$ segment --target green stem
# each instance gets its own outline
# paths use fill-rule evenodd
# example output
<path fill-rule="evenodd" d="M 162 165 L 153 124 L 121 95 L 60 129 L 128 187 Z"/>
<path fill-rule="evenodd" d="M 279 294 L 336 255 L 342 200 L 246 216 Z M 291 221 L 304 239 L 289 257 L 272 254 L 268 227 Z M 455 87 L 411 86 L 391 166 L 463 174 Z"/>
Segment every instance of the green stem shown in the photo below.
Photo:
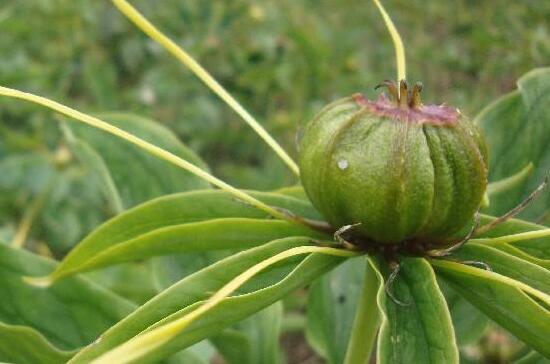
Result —
<path fill-rule="evenodd" d="M 365 364 L 369 363 L 372 350 L 374 346 L 376 335 L 379 327 L 380 317 L 376 301 L 379 283 L 376 275 L 370 264 L 367 264 L 362 290 L 355 316 L 350 339 L 345 359 L 344 364 Z"/>

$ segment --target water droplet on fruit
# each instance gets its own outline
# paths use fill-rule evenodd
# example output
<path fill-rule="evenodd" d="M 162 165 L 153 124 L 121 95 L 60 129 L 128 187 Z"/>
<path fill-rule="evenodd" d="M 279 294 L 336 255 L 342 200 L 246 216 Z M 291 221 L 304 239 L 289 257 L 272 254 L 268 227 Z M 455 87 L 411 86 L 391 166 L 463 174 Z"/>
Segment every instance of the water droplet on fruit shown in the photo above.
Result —
<path fill-rule="evenodd" d="M 344 159 L 339 159 L 337 163 L 339 169 L 344 170 L 348 168 L 349 166 L 349 165 L 348 161 Z"/>

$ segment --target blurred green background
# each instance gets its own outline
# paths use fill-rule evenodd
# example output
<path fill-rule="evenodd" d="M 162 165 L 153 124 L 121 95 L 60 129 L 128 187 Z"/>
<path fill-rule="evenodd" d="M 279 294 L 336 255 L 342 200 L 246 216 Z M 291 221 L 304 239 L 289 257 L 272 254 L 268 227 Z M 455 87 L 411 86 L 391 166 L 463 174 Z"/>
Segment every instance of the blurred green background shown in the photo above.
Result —
<path fill-rule="evenodd" d="M 152 118 L 174 131 L 189 147 L 200 155 L 216 175 L 239 187 L 267 190 L 295 183 L 287 169 L 244 123 L 185 68 L 128 22 L 107 0 L 45 0 L 27 1 L 7 0 L 0 3 L 0 84 L 44 95 L 86 112 L 129 111 Z M 332 0 L 319 1 L 307 0 L 164 0 L 160 1 L 134 0 L 134 4 L 202 63 L 284 146 L 292 155 L 296 156 L 295 138 L 300 127 L 323 105 L 337 98 L 359 91 L 374 97 L 373 86 L 382 80 L 395 77 L 393 47 L 380 16 L 370 1 Z M 548 64 L 550 57 L 550 2 L 537 0 L 457 1 L 386 0 L 385 4 L 401 32 L 407 49 L 409 81 L 422 80 L 425 86 L 424 101 L 454 105 L 473 116 L 493 99 L 515 88 L 515 80 L 530 69 Z M 98 191 L 100 182 L 87 175 L 71 155 L 54 114 L 22 102 L 2 99 L 0 105 L 0 239 L 12 240 L 25 216 L 33 222 L 30 237 L 46 240 L 54 255 L 61 255 L 95 226 L 113 214 Z"/>

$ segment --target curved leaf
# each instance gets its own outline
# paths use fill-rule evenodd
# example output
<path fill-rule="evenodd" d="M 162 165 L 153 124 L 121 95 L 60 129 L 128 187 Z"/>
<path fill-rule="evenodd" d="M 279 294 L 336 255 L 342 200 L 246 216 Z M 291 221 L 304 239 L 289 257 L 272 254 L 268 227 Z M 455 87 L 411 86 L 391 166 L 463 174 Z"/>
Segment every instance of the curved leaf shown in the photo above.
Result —
<path fill-rule="evenodd" d="M 224 218 L 171 226 L 155 230 L 151 232 L 112 246 L 96 254 L 86 254 L 85 248 L 92 246 L 88 244 L 79 248 L 79 252 L 84 258 L 78 261 L 72 260 L 70 265 L 65 263 L 50 277 L 56 280 L 60 278 L 114 264 L 163 255 L 216 250 L 242 250 L 254 247 L 276 239 L 292 236 L 309 236 L 313 239 L 321 239 L 325 236 L 306 227 L 279 220 L 269 220 L 234 218 Z"/>
<path fill-rule="evenodd" d="M 0 323 L 0 361 L 7 361 L 15 363 L 38 364 L 65 364 L 74 354 L 74 352 L 60 350 L 52 345 L 46 338 L 37 331 L 25 326 L 17 326 Z"/>
<path fill-rule="evenodd" d="M 515 187 L 508 190 L 506 194 L 492 196 L 488 210 L 492 214 L 500 215 L 508 211 L 534 190 L 550 171 L 550 124 L 547 119 L 550 112 L 550 68 L 541 68 L 529 72 L 518 80 L 518 90 L 504 96 L 486 108 L 476 117 L 476 121 L 484 131 L 490 148 L 489 175 L 492 181 L 499 180 L 509 177 L 511 173 L 519 171 L 531 162 L 535 165 L 535 170 L 532 176 L 524 183 L 520 183 Z M 526 216 L 530 219 L 537 219 L 548 213 L 550 204 L 550 191 L 547 191 L 521 215 Z M 550 222 L 547 214 L 545 223 Z"/>
<path fill-rule="evenodd" d="M 0 338 L 0 351 L 4 356 L 17 355 L 21 348 L 4 344 L 18 341 L 22 344 L 46 346 L 45 339 L 61 351 L 68 351 L 87 345 L 96 339 L 101 333 L 135 309 L 136 305 L 86 280 L 77 277 L 68 279 L 56 286 L 45 289 L 32 286 L 25 283 L 21 278 L 27 275 L 47 274 L 54 269 L 56 263 L 20 249 L 15 249 L 0 243 L 0 291 L 2 295 L 0 302 L 0 319 L 3 337 L 11 337 L 7 342 Z M 63 353 L 54 353 L 45 348 L 44 355 L 49 353 L 54 357 L 67 355 Z M 38 331 L 43 337 L 38 336 Z M 31 350 L 28 355 L 32 355 Z"/>
<path fill-rule="evenodd" d="M 456 291 L 493 320 L 545 356 L 550 357 L 550 348 L 548 344 L 548 334 L 550 330 L 550 311 L 537 300 L 533 299 L 532 294 L 537 292 L 532 288 L 514 280 L 495 273 L 488 272 L 456 263 L 444 261 L 432 261 L 437 273 Z M 550 303 L 550 296 L 541 293 L 537 296 L 544 297 Z M 529 287 L 529 294 L 525 291 Z"/>
<path fill-rule="evenodd" d="M 164 161 L 153 156 L 133 145 L 121 142 L 119 138 L 87 126 L 76 123 L 69 125 L 81 147 L 87 145 L 92 151 L 96 151 L 96 156 L 92 158 L 83 156 L 82 161 L 87 163 L 89 167 L 105 179 L 104 171 L 96 157 L 101 158 L 109 172 L 119 195 L 125 208 L 131 207 L 137 204 L 165 194 L 191 190 L 208 188 L 209 184 L 188 172 L 175 167 Z M 98 116 L 104 120 L 116 126 L 177 155 L 204 169 L 208 169 L 205 163 L 193 152 L 178 140 L 177 136 L 159 123 L 130 113 L 105 113 Z"/>
<path fill-rule="evenodd" d="M 288 238 L 276 241 L 236 254 L 206 268 L 188 277 L 161 293 L 103 334 L 100 342 L 81 351 L 70 363 L 86 363 L 119 345 L 143 331 L 183 316 L 238 274 L 266 258 L 291 248 L 308 244 L 309 238 Z M 303 259 L 290 259 L 268 269 L 271 273 L 277 272 L 278 279 L 261 274 L 255 277 L 248 287 L 240 291 L 241 295 L 228 298 L 164 346 L 152 356 L 142 359 L 139 363 L 144 363 L 167 356 L 194 343 L 221 331 L 228 326 L 245 318 L 277 301 L 294 290 L 308 283 L 336 266 L 344 260 L 343 258 L 313 254 Z M 296 267 L 296 260 L 300 262 Z"/>
<path fill-rule="evenodd" d="M 329 363 L 338 364 L 344 361 L 357 306 L 364 274 L 366 259 L 360 257 L 349 260 L 314 283 L 309 290 L 307 309 L 307 320 L 306 333 L 308 341 L 323 358 Z"/>
<path fill-rule="evenodd" d="M 295 235 L 319 236 L 318 234 L 299 225 L 293 225 L 275 220 L 250 222 L 250 234 L 246 238 L 247 231 L 244 225 L 226 222 L 225 227 L 231 226 L 234 234 L 225 236 L 222 227 L 214 229 L 219 222 L 196 224 L 209 219 L 238 217 L 259 219 L 266 217 L 264 212 L 236 200 L 228 193 L 216 190 L 204 190 L 166 196 L 150 201 L 118 215 L 95 230 L 71 251 L 63 260 L 50 278 L 55 280 L 66 275 L 107 264 L 125 261 L 155 255 L 196 250 L 211 250 L 206 243 L 201 246 L 203 237 L 209 239 L 205 234 L 210 234 L 210 240 L 216 249 L 223 249 L 230 239 L 241 239 L 226 248 L 235 248 L 242 244 L 250 244 L 249 247 L 265 241 L 265 237 L 275 234 L 274 238 Z M 254 196 L 271 205 L 291 211 L 302 216 L 314 218 L 318 216 L 309 203 L 290 197 L 269 193 L 253 193 Z M 271 226 L 264 238 L 254 238 L 254 234 L 261 235 L 262 231 L 261 226 Z M 183 239 L 194 242 L 194 246 L 186 245 Z M 243 236 L 238 236 L 237 231 L 242 232 Z"/>
<path fill-rule="evenodd" d="M 550 271 L 539 266 L 497 249 L 493 247 L 472 243 L 468 243 L 460 249 L 454 255 L 460 260 L 473 261 L 477 261 L 485 263 L 495 272 L 524 283 L 540 291 L 550 294 Z"/>
<path fill-rule="evenodd" d="M 401 258 L 401 268 L 400 272 L 391 288 L 397 298 L 407 303 L 407 306 L 398 305 L 389 298 L 382 287 L 378 292 L 378 302 L 382 315 L 382 322 L 378 340 L 377 363 L 459 363 L 458 351 L 449 311 L 442 293 L 438 287 L 434 272 L 426 260 L 419 258 Z M 385 281 L 375 263 L 373 267 L 378 272 L 380 281 Z"/>
<path fill-rule="evenodd" d="M 522 259 L 541 266 L 550 270 L 550 237 L 541 237 L 538 238 L 520 241 L 510 244 L 498 244 L 493 247 L 516 256 Z M 499 225 L 492 230 L 482 235 L 481 237 L 492 238 L 524 232 L 547 229 L 546 227 L 532 223 L 517 219 L 512 219 Z M 486 224 L 495 218 L 487 215 L 481 215 L 482 224 Z M 475 242 L 474 238 L 471 242 Z"/>

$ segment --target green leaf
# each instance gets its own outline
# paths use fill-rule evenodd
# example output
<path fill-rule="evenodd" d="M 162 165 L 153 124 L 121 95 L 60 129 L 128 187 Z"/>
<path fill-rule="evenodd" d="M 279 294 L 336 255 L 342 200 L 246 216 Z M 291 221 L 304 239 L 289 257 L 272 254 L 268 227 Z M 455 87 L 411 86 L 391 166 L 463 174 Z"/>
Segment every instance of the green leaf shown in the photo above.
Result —
<path fill-rule="evenodd" d="M 458 351 L 449 311 L 442 293 L 437 284 L 434 272 L 426 260 L 419 258 L 409 258 L 401 257 L 401 269 L 399 274 L 391 287 L 393 294 L 400 300 L 408 304 L 407 306 L 398 305 L 387 296 L 384 289 L 380 289 L 378 293 L 378 304 L 382 314 L 382 322 L 378 340 L 378 363 L 459 363 Z M 378 268 L 374 267 L 378 272 L 380 281 L 384 280 Z"/>
<path fill-rule="evenodd" d="M 451 316 L 457 342 L 460 347 L 473 343 L 480 339 L 484 333 L 490 320 L 484 314 L 453 290 L 442 280 L 438 280 L 438 283 L 444 294 Z"/>
<path fill-rule="evenodd" d="M 93 271 L 83 275 L 92 281 L 101 285 L 111 291 L 116 293 L 121 296 L 138 304 L 143 304 L 159 292 L 158 283 L 154 274 L 152 275 L 151 262 L 136 262 L 132 264 L 125 264 L 109 267 L 105 269 Z"/>
<path fill-rule="evenodd" d="M 309 201 L 306 193 L 302 185 L 296 185 L 294 186 L 286 187 L 278 189 L 279 190 L 273 191 L 279 194 L 297 198 L 302 200 Z"/>
<path fill-rule="evenodd" d="M 281 362 L 281 355 L 279 345 L 279 337 L 281 333 L 281 328 L 283 312 L 283 303 L 279 301 L 245 320 L 237 325 L 240 331 L 246 334 L 250 342 L 250 353 L 247 361 L 238 361 L 234 364 L 244 364 L 247 362 L 251 364 L 277 364 Z"/>
<path fill-rule="evenodd" d="M 25 251 L 13 248 L 4 244 L 0 244 L 0 290 L 4 298 L 0 300 L 0 322 L 11 327 L 3 327 L 3 335 L 10 335 L 12 341 L 19 340 L 22 344 L 24 339 L 30 345 L 45 345 L 44 339 L 60 350 L 69 351 L 87 345 L 96 339 L 101 333 L 135 309 L 135 305 L 104 289 L 86 280 L 77 277 L 68 279 L 55 286 L 45 289 L 32 286 L 25 283 L 22 278 L 27 275 L 44 275 L 52 271 L 55 266 L 54 262 Z M 21 348 L 1 346 L 5 356 L 16 355 Z M 44 337 L 40 339 L 36 333 L 30 330 L 36 330 Z M 24 326 L 26 328 L 15 329 L 14 325 L 18 327 Z"/>
<path fill-rule="evenodd" d="M 307 307 L 307 317 L 306 336 L 311 346 L 329 363 L 336 364 L 343 363 L 348 345 L 352 326 L 356 311 L 365 269 L 366 259 L 359 257 L 349 260 L 314 283 L 310 288 Z"/>
<path fill-rule="evenodd" d="M 209 184 L 193 175 L 151 155 L 135 146 L 121 141 L 117 137 L 107 134 L 100 130 L 76 123 L 70 126 L 76 138 L 82 145 L 86 144 L 102 158 L 110 173 L 125 208 L 131 207 L 137 204 L 166 194 L 191 190 L 208 188 Z M 182 143 L 178 139 L 175 134 L 157 122 L 136 115 L 123 113 L 106 113 L 98 116 L 115 126 L 120 128 L 175 154 L 204 169 L 208 169 L 204 162 L 194 153 Z M 98 174 L 105 179 L 104 172 L 98 163 L 89 158 L 83 158 L 82 160 L 89 163 L 89 167 L 96 170 Z"/>
<path fill-rule="evenodd" d="M 214 292 L 240 273 L 266 258 L 296 246 L 301 246 L 308 243 L 308 239 L 300 238 L 289 238 L 276 241 L 236 254 L 191 275 L 161 293 L 103 334 L 102 339 L 98 344 L 85 348 L 70 363 L 86 363 L 138 334 L 159 324 L 169 322 L 189 312 L 200 302 L 206 299 Z M 279 279 L 275 280 L 268 275 L 258 275 L 245 287 L 239 293 L 240 295 L 228 298 L 165 345 L 151 357 L 139 361 L 145 363 L 171 354 L 205 338 L 220 332 L 229 325 L 233 324 L 270 305 L 296 289 L 305 285 L 342 262 L 342 258 L 314 254 L 303 259 L 294 259 L 286 260 L 268 269 L 271 273 L 279 271 Z"/>
<path fill-rule="evenodd" d="M 463 260 L 470 261 L 478 261 L 487 264 L 493 271 L 503 275 L 524 283 L 540 291 L 550 294 L 550 271 L 539 266 L 492 247 L 473 243 L 468 243 L 460 249 L 454 254 L 459 261 Z"/>
<path fill-rule="evenodd" d="M 515 242 L 511 244 L 501 244 L 495 245 L 495 247 L 508 253 L 516 256 L 522 259 L 541 266 L 550 270 L 550 237 L 538 238 Z M 492 230 L 480 236 L 481 237 L 493 238 L 525 232 L 546 229 L 543 226 L 517 219 L 512 219 L 497 226 Z M 481 215 L 482 224 L 486 224 L 495 218 L 487 215 Z"/>
<path fill-rule="evenodd" d="M 550 363 L 550 359 L 545 358 L 535 351 L 531 351 L 519 359 L 513 362 L 513 364 L 548 364 Z"/>
<path fill-rule="evenodd" d="M 531 296 L 537 292 L 532 288 L 510 278 L 505 277 L 499 274 L 485 271 L 456 263 L 444 261 L 432 261 L 437 273 L 456 291 L 493 320 L 530 346 L 545 356 L 550 356 L 550 349 L 548 345 L 548 332 L 550 332 L 550 311 Z M 543 297 L 550 302 L 550 297 L 538 292 L 537 298 Z"/>
<path fill-rule="evenodd" d="M 225 218 L 178 225 L 156 230 L 133 239 L 112 246 L 95 254 L 88 254 L 86 248 L 94 249 L 90 243 L 80 245 L 76 249 L 82 259 L 66 260 L 51 277 L 55 279 L 119 263 L 133 261 L 156 256 L 215 250 L 242 250 L 257 246 L 276 239 L 292 236 L 308 236 L 313 239 L 325 236 L 306 227 L 279 220 L 269 220 L 234 218 Z"/>
<path fill-rule="evenodd" d="M 225 330 L 209 339 L 216 347 L 229 364 L 276 364 L 281 362 L 281 355 L 279 347 L 283 310 L 282 302 L 277 302 L 256 314 L 237 324 L 234 329 Z"/>
<path fill-rule="evenodd" d="M 519 185 L 525 182 L 529 178 L 532 173 L 534 169 L 534 165 L 531 162 L 521 170 L 514 174 L 506 178 L 496 181 L 489 183 L 487 187 L 487 192 L 490 197 L 496 195 L 500 194 L 505 193 L 509 190 L 514 188 Z"/>
<path fill-rule="evenodd" d="M 26 326 L 17 326 L 0 323 L 0 360 L 16 363 L 37 364 L 62 364 L 67 362 L 74 354 L 74 352 L 60 350 L 52 345 L 46 338 L 37 331 Z"/>
<path fill-rule="evenodd" d="M 71 130 L 67 124 L 61 124 L 65 136 L 73 152 L 82 164 L 83 164 L 98 178 L 100 187 L 106 199 L 110 206 L 111 211 L 117 214 L 122 212 L 124 209 L 123 203 L 110 171 L 101 155 L 87 143 L 85 141 L 75 138 Z"/>
<path fill-rule="evenodd" d="M 307 236 L 320 237 L 320 235 L 302 226 L 276 220 L 257 220 L 266 217 L 263 212 L 237 201 L 225 192 L 214 190 L 205 190 L 172 195 L 159 198 L 136 207 L 119 215 L 96 229 L 68 254 L 51 277 L 55 279 L 71 274 L 107 265 L 151 256 L 178 252 L 201 251 L 216 249 L 242 249 L 284 236 Z M 253 195 L 274 206 L 287 209 L 302 216 L 315 216 L 315 212 L 308 203 L 289 197 L 267 193 L 254 193 Z M 242 217 L 246 219 L 220 220 L 231 217 Z"/>
<path fill-rule="evenodd" d="M 518 183 L 516 187 L 508 189 L 505 194 L 491 196 L 490 206 L 487 211 L 492 214 L 500 215 L 506 212 L 516 205 L 539 185 L 550 170 L 550 124 L 547 117 L 550 112 L 550 68 L 542 68 L 531 71 L 518 80 L 518 90 L 502 97 L 486 108 L 476 117 L 476 121 L 484 131 L 490 148 L 489 175 L 492 181 L 502 180 L 519 171 L 531 162 L 535 165 L 535 170 L 532 176 L 524 183 Z M 548 190 L 521 215 L 531 220 L 537 219 L 548 213 L 550 204 L 550 193 Z M 548 215 L 545 221 L 549 222 Z"/>
<path fill-rule="evenodd" d="M 250 363 L 251 351 L 252 351 L 251 344 L 251 338 L 240 331 L 232 329 L 227 329 L 218 334 L 211 337 L 209 339 L 216 347 L 220 353 L 229 364 L 246 364 Z"/>
<path fill-rule="evenodd" d="M 170 193 L 208 187 L 209 185 L 197 177 L 155 158 L 133 145 L 125 143 L 110 135 L 106 135 L 97 130 L 78 124 L 70 127 L 67 123 L 63 129 L 70 146 L 80 161 L 98 180 L 98 184 L 110 206 L 111 212 L 120 213 L 124 208 L 149 199 Z M 104 118 L 113 124 L 146 140 L 152 142 L 207 170 L 206 165 L 194 153 L 181 143 L 173 133 L 158 123 L 135 115 L 118 113 L 105 114 Z M 115 282 L 114 278 L 125 275 L 132 277 L 131 272 L 143 267 L 135 267 L 131 264 L 127 264 L 118 270 L 122 275 L 97 273 L 94 279 L 109 287 L 125 285 L 126 281 Z M 134 285 L 134 291 L 126 290 L 134 300 L 139 302 L 151 297 L 156 291 L 153 285 L 147 285 L 142 282 L 141 288 Z M 148 276 L 152 276 L 153 266 L 148 266 Z M 168 261 L 163 265 L 170 265 Z"/>

